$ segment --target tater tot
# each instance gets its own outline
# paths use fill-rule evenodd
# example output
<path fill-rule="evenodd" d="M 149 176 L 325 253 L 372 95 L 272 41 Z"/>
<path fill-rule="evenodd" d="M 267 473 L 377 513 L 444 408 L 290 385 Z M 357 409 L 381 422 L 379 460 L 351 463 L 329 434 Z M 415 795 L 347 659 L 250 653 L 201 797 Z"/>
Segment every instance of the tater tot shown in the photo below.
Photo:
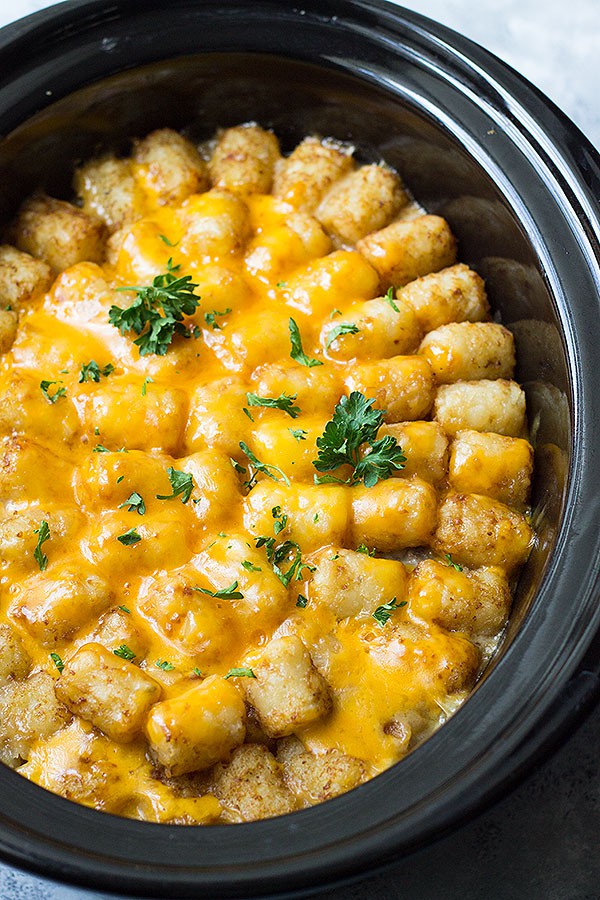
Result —
<path fill-rule="evenodd" d="M 303 414 L 329 416 L 342 393 L 342 384 L 340 374 L 332 366 L 324 365 L 311 367 L 300 365 L 291 362 L 287 364 L 275 363 L 261 366 L 254 371 L 252 378 L 254 391 L 260 396 L 276 397 L 283 393 L 296 396 L 296 403 L 301 409 Z M 295 427 L 292 421 L 290 427 Z"/>
<path fill-rule="evenodd" d="M 18 316 L 17 311 L 5 309 L 0 309 L 0 356 L 10 350 L 16 336 L 18 325 Z"/>
<path fill-rule="evenodd" d="M 31 660 L 24 648 L 21 640 L 13 628 L 6 624 L 0 624 L 0 685 L 14 679 L 21 679 L 27 676 L 31 667 Z"/>
<path fill-rule="evenodd" d="M 443 554 L 449 553 L 455 562 L 471 567 L 498 566 L 510 573 L 525 562 L 532 547 L 533 533 L 524 516 L 501 503 L 483 495 L 458 493 L 449 495 L 440 505 L 438 523 L 434 544 L 435 548 Z"/>
<path fill-rule="evenodd" d="M 419 347 L 419 352 L 429 361 L 437 381 L 444 384 L 458 381 L 501 378 L 508 379 L 512 377 L 515 366 L 514 338 L 511 332 L 500 324 L 463 322 L 444 325 L 428 333 Z"/>
<path fill-rule="evenodd" d="M 399 287 L 423 275 L 437 271 L 453 264 L 456 259 L 456 241 L 446 221 L 440 217 L 432 215 L 423 215 L 411 220 L 396 222 L 379 231 L 372 233 L 357 242 L 357 248 L 378 272 L 384 289 L 390 286 Z"/>
<path fill-rule="evenodd" d="M 439 386 L 434 403 L 434 416 L 449 436 L 466 429 L 484 432 L 492 432 L 509 436 L 524 436 L 526 429 L 526 400 L 524 391 L 516 382 L 500 379 L 463 382 Z"/>
<path fill-rule="evenodd" d="M 332 708 L 332 698 L 327 682 L 314 666 L 309 652 L 297 636 L 289 635 L 270 640 L 259 659 L 252 667 L 255 677 L 245 679 L 244 686 L 247 699 L 258 714 L 261 725 L 268 736 L 276 738 L 291 734 L 325 716 Z"/>
<path fill-rule="evenodd" d="M 368 398 L 375 398 L 377 407 L 386 411 L 385 421 L 390 423 L 423 418 L 431 408 L 434 396 L 434 378 L 429 364 L 422 356 L 398 356 L 388 359 L 358 363 L 348 371 L 345 381 L 348 391 L 359 391 Z"/>
<path fill-rule="evenodd" d="M 413 309 L 424 332 L 428 332 L 450 322 L 481 321 L 489 318 L 489 308 L 483 279 L 472 269 L 462 262 L 434 273 L 425 275 L 407 284 L 398 291 L 398 300 L 409 303 Z"/>
<path fill-rule="evenodd" d="M 273 133 L 251 123 L 226 129 L 220 133 L 209 163 L 209 170 L 212 186 L 244 195 L 255 193 L 268 194 L 271 188 L 275 165 L 280 156 L 278 140 Z"/>
<path fill-rule="evenodd" d="M 217 762 L 228 758 L 232 750 L 243 742 L 245 734 L 245 707 L 241 696 L 233 685 L 221 677 L 213 675 L 182 693 L 154 705 L 149 714 L 145 728 L 152 756 L 164 767 L 169 775 L 175 776 L 208 768 Z"/>
<path fill-rule="evenodd" d="M 369 299 L 376 296 L 378 288 L 378 276 L 373 267 L 358 252 L 337 250 L 326 256 L 309 263 L 290 277 L 282 292 L 288 304 L 308 315 L 320 317 L 331 314 L 334 309 L 356 299 Z"/>
<path fill-rule="evenodd" d="M 192 392 L 190 400 L 190 411 L 185 433 L 185 448 L 188 453 L 213 448 L 235 458 L 240 456 L 239 440 L 247 440 L 247 434 L 253 425 L 242 410 L 247 404 L 246 390 L 242 383 L 228 379 L 205 385 L 200 385 Z"/>
<path fill-rule="evenodd" d="M 180 203 L 189 196 L 204 191 L 208 186 L 208 177 L 206 164 L 193 144 L 175 130 L 164 128 L 152 132 L 135 144 L 133 158 L 136 174 L 143 185 L 151 194 L 159 206 Z"/>
<path fill-rule="evenodd" d="M 344 544 L 349 524 L 351 493 L 346 486 L 330 485 L 293 484 L 289 486 L 262 480 L 245 499 L 244 525 L 253 535 L 270 537 L 274 534 L 274 523 L 273 509 L 278 507 L 287 518 L 285 527 L 279 534 L 281 542 L 289 538 L 299 545 L 303 553 L 307 553 L 327 544 Z"/>
<path fill-rule="evenodd" d="M 285 814 L 296 808 L 295 798 L 284 783 L 281 768 L 271 752 L 264 745 L 248 743 L 234 750 L 230 762 L 217 764 L 213 772 L 212 788 L 224 808 L 227 821 L 240 821 L 247 822 Z"/>
<path fill-rule="evenodd" d="M 120 742 L 131 742 L 142 729 L 150 707 L 160 699 L 161 689 L 158 683 L 132 663 L 118 656 L 98 643 L 89 643 L 84 645 L 66 662 L 61 676 L 56 685 L 56 696 L 73 712 L 90 722 L 114 740 Z"/>
<path fill-rule="evenodd" d="M 352 157 L 348 150 L 330 141 L 322 141 L 314 137 L 308 137 L 298 145 L 288 157 L 279 161 L 276 167 L 272 192 L 297 208 L 309 212 L 313 212 L 329 188 L 341 177 L 352 169 L 353 165 Z"/>
<path fill-rule="evenodd" d="M 70 266 L 82 261 L 100 262 L 105 254 L 104 227 L 100 220 L 92 217 L 72 204 L 43 195 L 36 195 L 25 202 L 19 210 L 14 225 L 15 242 L 19 249 L 45 261 L 56 272 L 62 271 Z"/>
<path fill-rule="evenodd" d="M 389 224 L 408 201 L 408 197 L 396 172 L 383 165 L 372 164 L 363 166 L 336 182 L 327 193 L 315 213 L 325 228 L 341 243 L 352 245 L 371 232 L 381 229 Z"/>
<path fill-rule="evenodd" d="M 81 200 L 84 211 L 97 217 L 103 221 L 111 232 L 115 231 L 132 222 L 140 216 L 143 208 L 141 190 L 137 185 L 132 170 L 130 159 L 120 159 L 114 156 L 108 156 L 90 161 L 75 170 L 74 187 L 78 196 Z"/>
<path fill-rule="evenodd" d="M 333 359 L 348 360 L 355 358 L 384 358 L 416 352 L 421 336 L 421 330 L 412 308 L 407 304 L 393 307 L 383 297 L 350 305 L 341 317 L 329 317 L 325 320 L 321 330 L 321 345 Z M 342 324 L 349 324 L 356 327 L 335 337 L 335 330 Z"/>
<path fill-rule="evenodd" d="M 1 244 L 0 249 L 0 303 L 5 306 L 9 306 L 16 311 L 28 303 L 31 299 L 47 290 L 50 286 L 52 279 L 52 271 L 46 262 L 16 248 L 9 244 Z"/>
<path fill-rule="evenodd" d="M 522 509 L 528 501 L 533 465 L 533 449 L 527 440 L 491 433 L 485 433 L 469 430 L 457 432 L 452 445 L 449 466 L 449 482 L 456 492 L 484 494 L 510 506 Z"/>
<path fill-rule="evenodd" d="M 204 193 L 192 195 L 181 205 L 178 218 L 186 233 L 180 244 L 181 251 L 193 257 L 198 255 L 203 259 L 227 256 L 238 253 L 242 250 L 249 236 L 249 213 L 246 204 L 236 195 L 227 191 L 214 189 Z"/>
<path fill-rule="evenodd" d="M 417 420 L 392 424 L 383 424 L 378 433 L 379 438 L 388 435 L 393 436 L 401 447 L 406 458 L 403 468 L 392 473 L 394 477 L 409 478 L 416 474 L 424 480 L 436 485 L 446 477 L 448 469 L 448 440 L 439 423 L 435 422 Z"/>
<path fill-rule="evenodd" d="M 436 526 L 437 496 L 435 490 L 429 483 L 415 477 L 410 480 L 391 479 L 379 482 L 373 487 L 356 486 L 352 490 L 351 525 L 350 529 L 351 543 L 355 546 L 363 544 L 383 552 L 395 551 L 408 547 L 426 546 L 431 543 Z"/>
<path fill-rule="evenodd" d="M 456 565 L 436 560 L 425 560 L 420 562 L 411 574 L 408 583 L 409 615 L 436 624 L 450 631 L 462 631 L 475 641 L 482 641 L 497 634 L 506 622 L 511 604 L 510 588 L 503 569 L 491 567 L 470 570 L 466 569 L 458 570 Z"/>
<path fill-rule="evenodd" d="M 316 471 L 312 462 L 317 456 L 316 439 L 322 435 L 328 419 L 321 417 L 308 417 L 304 415 L 293 421 L 279 413 L 273 411 L 270 416 L 267 410 L 259 420 L 256 416 L 256 423 L 249 441 L 251 449 L 259 459 L 265 459 L 285 470 L 292 481 L 306 481 L 312 483 Z"/>
<path fill-rule="evenodd" d="M 309 585 L 310 601 L 329 608 L 338 619 L 354 616 L 370 615 L 377 606 L 386 602 L 393 596 L 402 599 L 406 591 L 408 572 L 400 561 L 374 558 L 365 553 L 351 550 L 327 548 L 315 556 L 312 561 L 317 566 Z"/>

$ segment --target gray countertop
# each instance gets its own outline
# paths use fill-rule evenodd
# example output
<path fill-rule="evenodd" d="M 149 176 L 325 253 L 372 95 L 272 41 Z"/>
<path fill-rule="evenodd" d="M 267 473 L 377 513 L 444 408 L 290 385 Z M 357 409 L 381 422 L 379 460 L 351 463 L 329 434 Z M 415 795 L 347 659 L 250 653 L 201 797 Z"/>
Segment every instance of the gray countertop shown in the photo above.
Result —
<path fill-rule="evenodd" d="M 583 725 L 548 761 L 538 767 L 527 780 L 494 808 L 434 845 L 400 862 L 397 869 L 354 885 L 319 894 L 318 900 L 482 900 L 600 900 L 600 708 L 595 710 Z M 488 0 L 423 0 L 402 5 L 439 21 L 477 41 L 521 72 L 568 114 L 595 145 L 600 148 L 600 3 L 594 0 Z M 59 886 L 0 865 L 0 900 L 83 900 L 107 897 Z M 42 0 L 15 0 L 0 7 L 0 26 L 49 5 Z"/>

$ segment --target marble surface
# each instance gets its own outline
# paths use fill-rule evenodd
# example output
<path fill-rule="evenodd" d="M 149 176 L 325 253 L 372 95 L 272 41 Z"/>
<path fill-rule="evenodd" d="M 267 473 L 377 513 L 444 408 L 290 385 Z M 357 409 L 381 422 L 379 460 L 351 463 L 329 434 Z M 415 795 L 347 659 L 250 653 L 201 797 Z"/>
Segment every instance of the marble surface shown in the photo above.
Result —
<path fill-rule="evenodd" d="M 355 885 L 314 895 L 315 900 L 460 900 L 600 900 L 600 762 L 597 749 L 600 744 L 600 709 L 596 709 L 565 745 L 493 809 L 431 847 L 399 863 L 398 868 Z M 486 47 L 527 77 L 569 115 L 595 145 L 600 149 L 600 3 L 596 0 L 481 0 L 423 0 L 402 4 L 461 32 Z M 92 894 L 48 882 L 0 865 L 0 900 L 102 900 L 109 895 Z M 13 0 L 0 4 L 0 26 L 50 5 L 42 0 Z"/>

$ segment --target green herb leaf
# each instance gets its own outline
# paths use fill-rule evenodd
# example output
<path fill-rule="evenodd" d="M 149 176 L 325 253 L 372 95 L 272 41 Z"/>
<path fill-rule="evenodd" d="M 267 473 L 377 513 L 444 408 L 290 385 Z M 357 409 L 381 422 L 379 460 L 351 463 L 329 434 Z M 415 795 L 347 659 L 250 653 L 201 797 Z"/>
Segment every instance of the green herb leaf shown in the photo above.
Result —
<path fill-rule="evenodd" d="M 123 659 L 129 661 L 133 660 L 136 656 L 135 652 L 130 649 L 124 642 L 118 648 L 113 651 L 114 655 Z"/>
<path fill-rule="evenodd" d="M 131 614 L 131 612 L 129 608 L 123 605 L 121 605 L 117 607 L 127 614 Z"/>
<path fill-rule="evenodd" d="M 293 360 L 306 367 L 314 367 L 323 365 L 322 361 L 317 359 L 308 357 L 303 350 L 300 332 L 297 324 L 293 318 L 289 318 L 289 326 L 291 345 L 291 350 L 290 355 Z"/>
<path fill-rule="evenodd" d="M 109 322 L 120 330 L 121 335 L 131 331 L 140 336 L 133 342 L 139 347 L 140 356 L 151 354 L 165 355 L 175 335 L 189 337 L 193 334 L 183 323 L 184 316 L 192 316 L 199 305 L 199 298 L 193 293 L 199 284 L 192 282 L 191 276 L 175 276 L 180 267 L 168 259 L 166 272 L 154 278 L 151 286 L 129 286 L 117 289 L 121 291 L 133 291 L 137 295 L 131 306 L 124 308 L 112 305 L 109 311 Z"/>
<path fill-rule="evenodd" d="M 256 676 L 251 668 L 235 667 L 230 669 L 228 673 L 224 677 L 226 680 L 233 677 L 243 677 L 256 678 Z"/>
<path fill-rule="evenodd" d="M 166 660 L 158 659 L 153 664 L 158 668 L 166 672 L 174 670 L 175 666 L 171 663 Z"/>
<path fill-rule="evenodd" d="M 200 669 L 198 667 L 194 667 L 192 671 L 195 676 L 199 678 L 203 678 L 204 676 Z"/>
<path fill-rule="evenodd" d="M 296 601 L 296 607 L 302 608 L 306 607 L 308 602 L 308 598 L 302 594 L 300 593 L 297 598 Z"/>
<path fill-rule="evenodd" d="M 453 561 L 452 557 L 449 553 L 445 554 L 445 559 L 448 566 L 453 568 L 457 571 L 462 572 L 464 568 L 459 564 Z"/>
<path fill-rule="evenodd" d="M 135 528 L 132 528 L 116 538 L 121 543 L 126 546 L 134 545 L 141 541 L 141 537 Z"/>
<path fill-rule="evenodd" d="M 400 310 L 394 300 L 394 290 L 391 286 L 386 293 L 383 298 L 386 303 L 388 303 L 395 312 L 400 313 Z"/>
<path fill-rule="evenodd" d="M 108 377 L 114 370 L 114 366 L 111 362 L 102 368 L 92 359 L 88 364 L 83 364 L 81 368 L 79 379 L 79 383 L 83 383 L 91 381 L 98 383 L 101 376 Z"/>
<path fill-rule="evenodd" d="M 188 502 L 191 496 L 194 486 L 193 475 L 168 467 L 167 472 L 173 492 L 169 495 L 156 495 L 156 499 L 167 500 L 171 500 L 181 496 L 181 500 L 184 504 Z"/>
<path fill-rule="evenodd" d="M 146 512 L 146 506 L 142 497 L 138 492 L 134 491 L 124 503 L 120 504 L 118 508 L 122 508 L 127 507 L 128 511 L 134 511 L 143 516 Z"/>
<path fill-rule="evenodd" d="M 144 379 L 141 390 L 141 395 L 146 397 L 147 393 L 147 388 L 148 384 L 153 383 L 154 383 L 154 379 L 148 376 Z"/>
<path fill-rule="evenodd" d="M 306 436 L 308 435 L 308 431 L 301 429 L 294 429 L 290 428 L 288 429 L 296 441 L 306 440 Z"/>
<path fill-rule="evenodd" d="M 374 557 L 376 552 L 375 548 L 369 549 L 363 542 L 356 548 L 356 552 L 362 553 L 370 557 Z"/>
<path fill-rule="evenodd" d="M 213 330 L 220 330 L 221 326 L 216 321 L 216 317 L 222 317 L 232 312 L 232 308 L 227 308 L 223 311 L 213 310 L 209 312 L 204 312 L 204 318 L 207 325 L 211 326 Z"/>
<path fill-rule="evenodd" d="M 246 407 L 243 407 L 242 410 L 245 415 L 250 419 L 250 421 L 254 423 L 254 419 L 252 415 Z"/>
<path fill-rule="evenodd" d="M 42 380 L 40 383 L 40 388 L 46 398 L 50 403 L 54 404 L 62 397 L 66 396 L 66 387 L 59 387 L 52 395 L 49 391 L 50 387 L 54 385 L 61 385 L 63 381 L 56 381 Z"/>
<path fill-rule="evenodd" d="M 262 568 L 253 564 L 251 561 L 245 560 L 242 563 L 243 568 L 251 572 L 261 572 Z"/>
<path fill-rule="evenodd" d="M 235 471 L 241 474 L 245 474 L 247 473 L 247 469 L 241 465 L 234 459 L 231 456 L 230 459 L 231 464 Z"/>
<path fill-rule="evenodd" d="M 113 451 L 101 444 L 97 444 L 93 449 L 92 452 L 103 453 L 115 452 L 116 453 L 127 453 L 128 451 L 123 447 L 117 450 Z"/>
<path fill-rule="evenodd" d="M 326 348 L 329 349 L 331 345 L 339 336 L 347 334 L 354 334 L 359 333 L 360 329 L 353 323 L 341 323 L 330 330 L 328 333 L 326 344 Z"/>
<path fill-rule="evenodd" d="M 116 480 L 116 484 L 120 484 L 124 479 L 124 475 L 120 475 Z"/>
<path fill-rule="evenodd" d="M 326 425 L 323 435 L 317 438 L 318 458 L 312 462 L 318 472 L 331 472 L 344 465 L 351 465 L 353 473 L 346 483 L 356 484 L 363 480 L 366 487 L 372 487 L 378 480 L 390 477 L 393 471 L 402 469 L 406 458 L 394 437 L 390 435 L 376 440 L 377 433 L 385 415 L 385 411 L 373 408 L 374 399 L 367 399 L 360 392 L 354 391 L 348 397 L 343 396 L 335 408 L 332 419 Z M 314 479 L 318 483 L 342 481 L 335 476 L 325 475 Z M 370 450 L 361 459 L 360 449 L 363 444 L 370 444 Z"/>
<path fill-rule="evenodd" d="M 288 587 L 292 580 L 302 580 L 304 569 L 314 571 L 315 567 L 302 562 L 302 555 L 299 545 L 293 541 L 287 540 L 280 544 L 276 543 L 275 537 L 260 536 L 254 539 L 257 550 L 264 546 L 268 561 L 272 566 L 274 572 L 285 587 Z M 290 566 L 287 571 L 283 571 L 282 566 L 285 562 L 289 562 Z"/>
<path fill-rule="evenodd" d="M 176 247 L 180 242 L 180 241 L 173 243 L 163 234 L 159 234 L 159 238 L 168 246 L 172 248 Z"/>
<path fill-rule="evenodd" d="M 282 513 L 280 506 L 276 506 L 272 508 L 272 515 L 275 520 L 274 525 L 274 534 L 277 535 L 283 531 L 287 524 L 288 520 L 288 516 Z"/>
<path fill-rule="evenodd" d="M 300 407 L 293 405 L 297 395 L 288 395 L 283 393 L 277 398 L 261 397 L 253 393 L 246 393 L 249 406 L 254 407 L 261 407 L 276 408 L 285 412 L 291 417 L 295 419 L 300 415 L 301 411 Z"/>
<path fill-rule="evenodd" d="M 276 465 L 264 463 L 258 460 L 245 442 L 240 441 L 239 446 L 247 457 L 250 463 L 254 469 L 254 473 L 250 479 L 243 484 L 251 490 L 256 485 L 256 478 L 259 473 L 262 473 L 276 482 L 280 480 L 276 475 L 272 474 L 271 470 L 278 472 L 286 485 L 290 486 L 290 481 L 283 471 Z"/>
<path fill-rule="evenodd" d="M 34 530 L 34 534 L 38 534 L 37 544 L 34 553 L 34 557 L 41 571 L 43 571 L 47 568 L 48 562 L 48 558 L 42 551 L 42 545 L 51 538 L 49 526 L 47 520 L 42 520 L 39 528 Z"/>
<path fill-rule="evenodd" d="M 59 654 L 54 652 L 50 652 L 50 657 L 54 663 L 59 673 L 63 674 L 62 673 L 64 669 L 64 663 L 61 658 Z"/>
<path fill-rule="evenodd" d="M 396 596 L 391 601 L 378 607 L 372 615 L 373 618 L 377 621 L 379 625 L 383 627 L 391 617 L 392 612 L 407 605 L 407 601 L 402 601 L 398 604 Z"/>
<path fill-rule="evenodd" d="M 197 591 L 218 599 L 243 599 L 244 595 L 237 590 L 238 586 L 238 581 L 236 580 L 227 588 L 215 591 L 204 588 L 193 587 L 193 590 Z"/>

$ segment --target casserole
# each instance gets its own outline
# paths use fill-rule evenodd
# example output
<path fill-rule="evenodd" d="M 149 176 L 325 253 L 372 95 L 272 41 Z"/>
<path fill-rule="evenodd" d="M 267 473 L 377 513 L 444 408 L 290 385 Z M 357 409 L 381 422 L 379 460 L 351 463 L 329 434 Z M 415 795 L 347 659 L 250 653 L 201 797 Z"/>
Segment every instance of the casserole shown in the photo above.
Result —
<path fill-rule="evenodd" d="M 513 73 L 468 43 L 380 3 L 308 5 L 301 10 L 286 4 L 177 5 L 178 16 L 152 2 L 139 14 L 131 4 L 76 3 L 49 11 L 7 30 L 0 52 L 13 77 L 0 91 L 2 133 L 9 134 L 2 147 L 3 217 L 8 220 L 19 200 L 40 185 L 59 196 L 68 192 L 67 176 L 75 159 L 162 124 L 178 127 L 196 117 L 204 129 L 248 118 L 264 120 L 291 141 L 314 129 L 380 152 L 398 167 L 427 210 L 443 212 L 461 240 L 461 257 L 480 268 L 503 320 L 515 331 L 520 348 L 520 380 L 528 384 L 530 405 L 536 415 L 540 477 L 536 491 L 541 542 L 522 578 L 516 608 L 501 654 L 466 706 L 416 753 L 384 775 L 326 806 L 274 821 L 234 827 L 230 838 L 221 829 L 181 830 L 106 819 L 46 794 L 2 770 L 2 847 L 5 858 L 56 876 L 137 894 L 247 896 L 297 890 L 364 871 L 426 841 L 502 790 L 563 728 L 596 688 L 595 661 L 591 657 L 592 674 L 574 679 L 597 630 L 597 490 L 593 482 L 598 406 L 593 357 L 598 343 L 598 209 L 592 193 L 598 182 L 598 158 L 580 135 Z M 49 90 L 53 99 L 126 68 L 124 74 L 42 111 Z M 136 37 L 135 62 L 151 68 L 131 69 L 133 33 Z M 200 57 L 163 61 L 202 49 Z M 575 699 L 559 702 L 568 687 Z M 276 58 L 285 42 L 287 60 Z"/>

